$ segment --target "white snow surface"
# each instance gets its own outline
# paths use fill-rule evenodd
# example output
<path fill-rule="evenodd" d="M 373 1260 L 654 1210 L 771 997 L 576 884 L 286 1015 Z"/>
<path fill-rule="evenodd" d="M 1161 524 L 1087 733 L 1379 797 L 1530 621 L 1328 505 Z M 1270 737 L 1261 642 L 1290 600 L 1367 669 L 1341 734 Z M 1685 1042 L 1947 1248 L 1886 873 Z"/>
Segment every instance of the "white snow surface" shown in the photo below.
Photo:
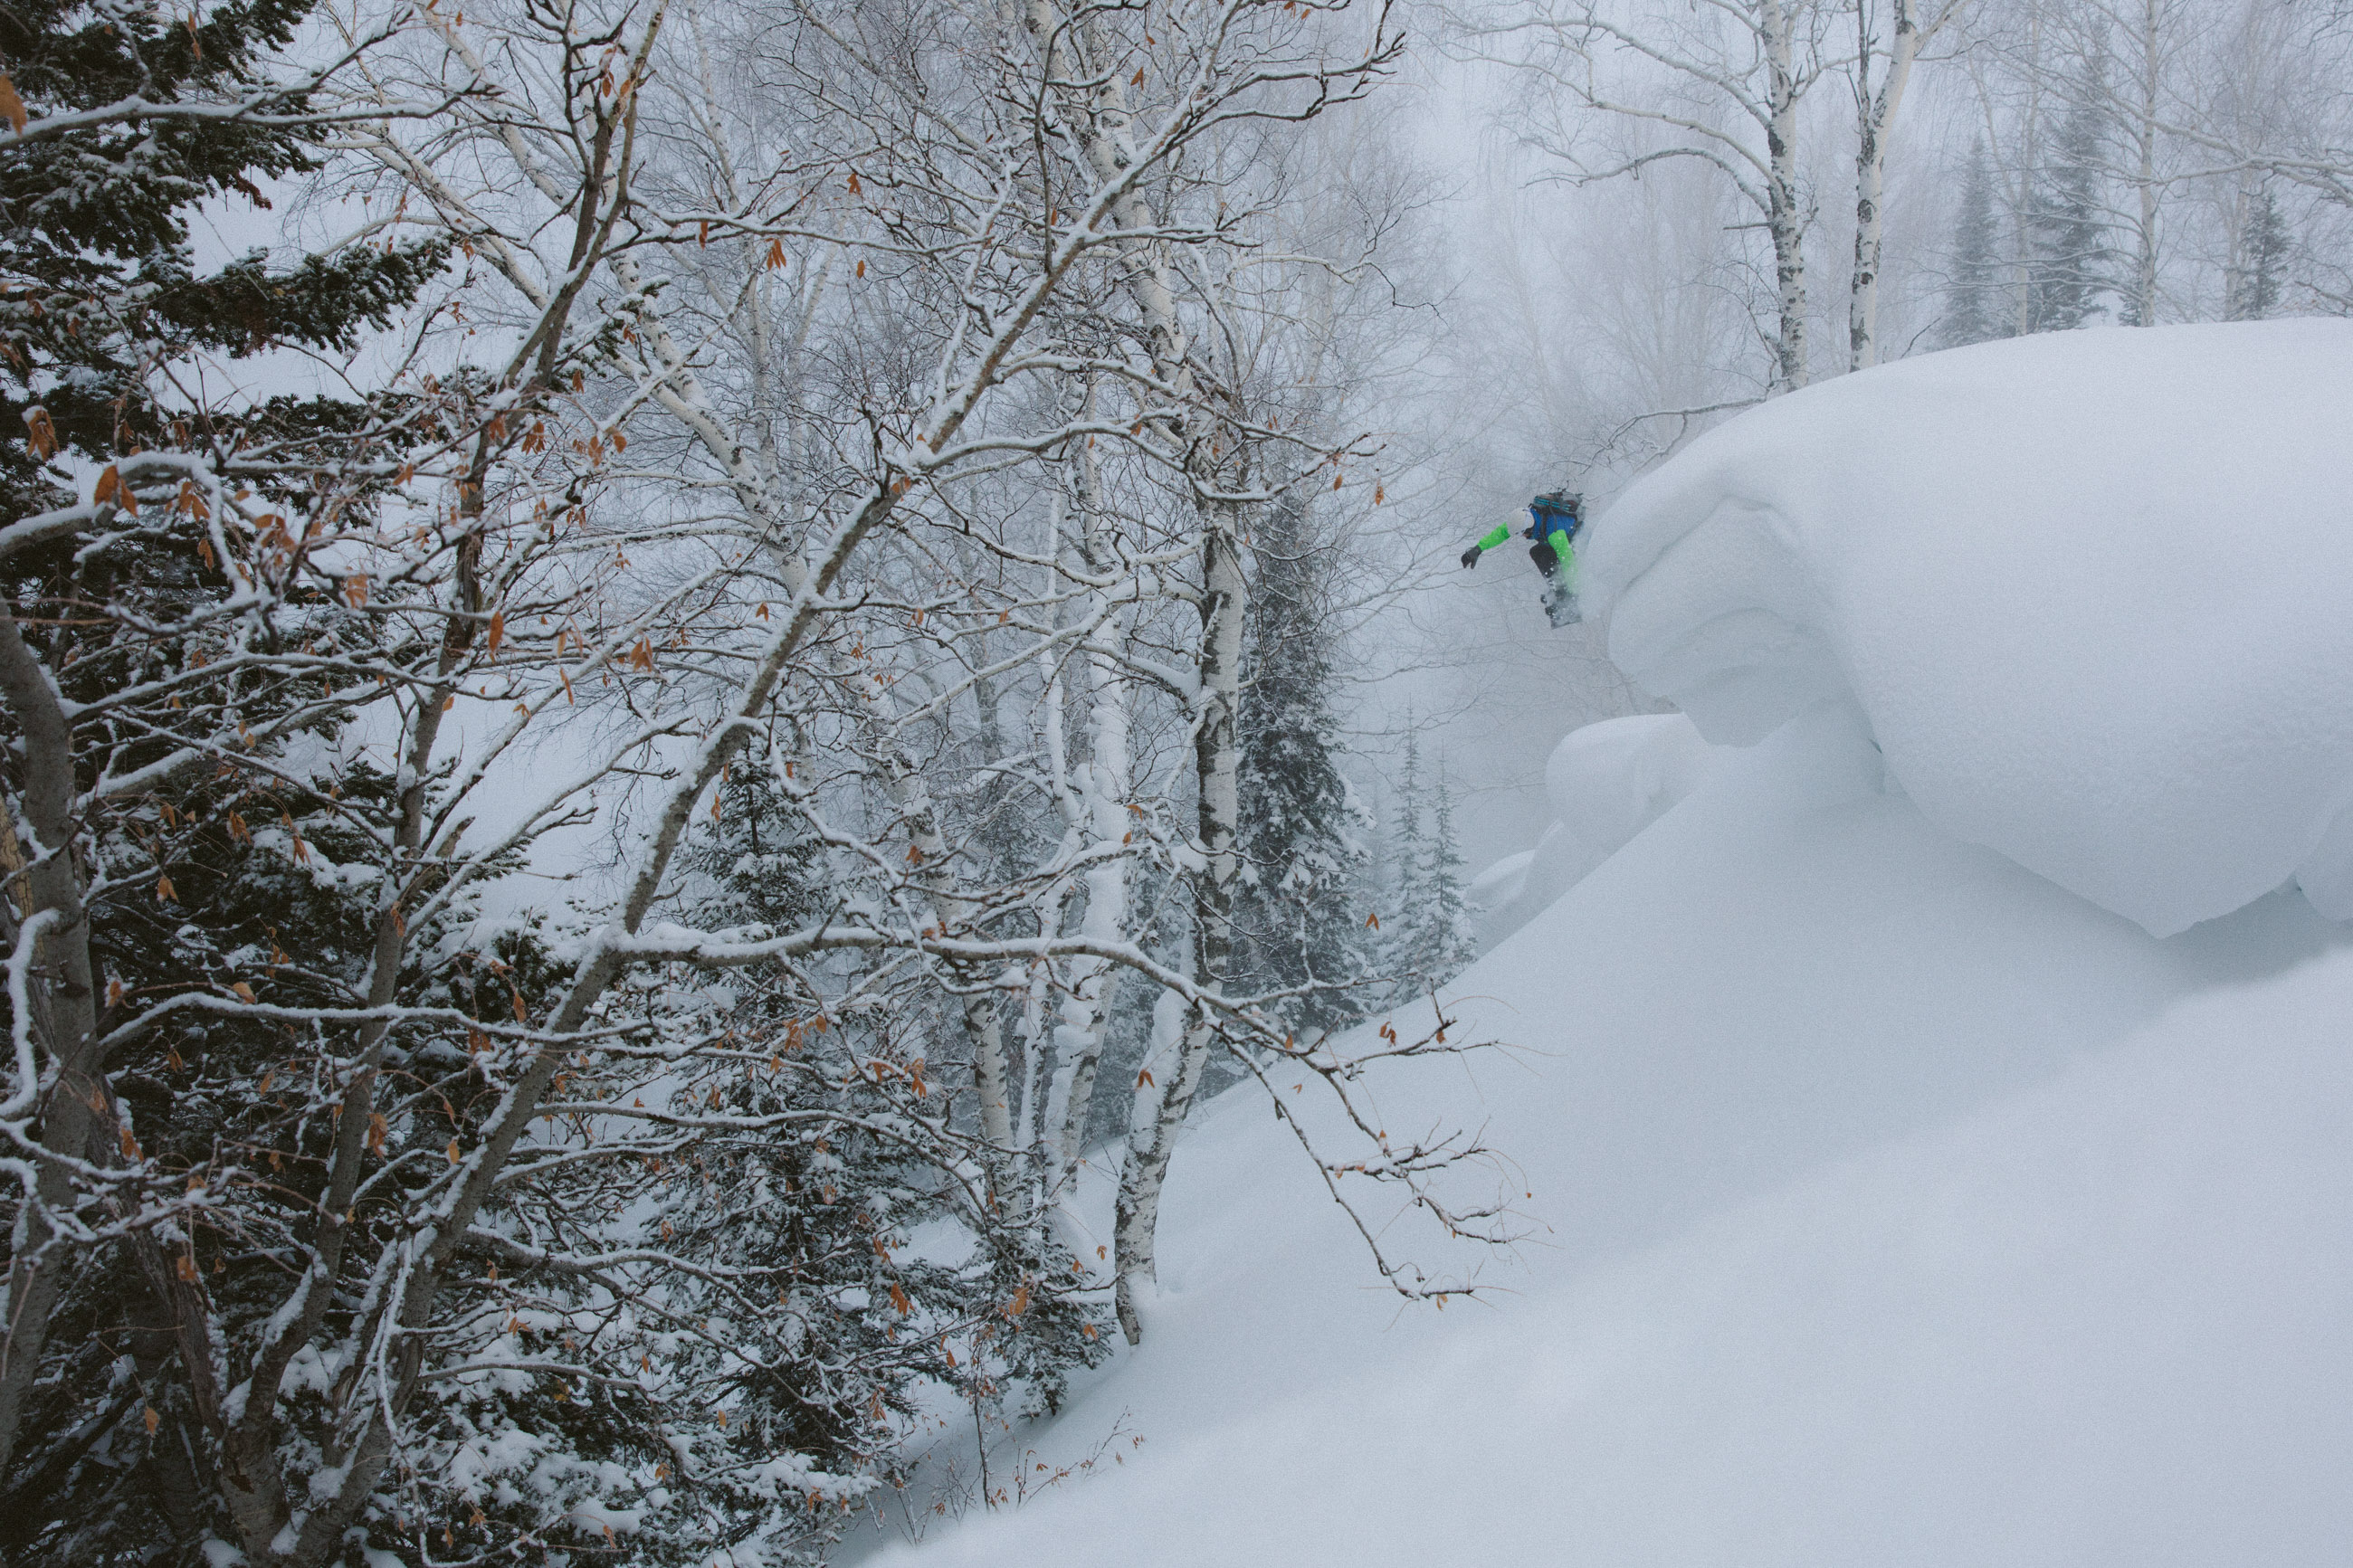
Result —
<path fill-rule="evenodd" d="M 1887 776 L 1859 713 L 1832 700 L 1741 753 L 1450 988 L 1465 1033 L 1523 1047 L 1388 1079 L 1379 1100 L 1392 1128 L 1471 1122 L 1511 1155 L 1540 1234 L 1486 1269 L 1491 1300 L 1400 1310 L 1254 1089 L 1228 1095 L 1181 1145 L 1162 1219 L 1163 1286 L 1140 1351 L 1123 1355 L 997 1467 L 1082 1459 L 1119 1421 L 1146 1440 L 1119 1467 L 884 1556 L 892 1564 L 1606 1564 L 2323 1563 L 2353 1552 L 2353 953 L 2293 889 L 2166 940 L 1932 826 Z M 1385 1239 L 1428 1265 L 1466 1259 L 1405 1219 Z"/>
<path fill-rule="evenodd" d="M 2241 907 L 2295 877 L 2327 914 L 2353 918 L 2353 704 L 2343 700 L 2353 639 L 2353 321 L 2316 320 L 2043 334 L 1915 358 L 1811 386 L 1729 421 L 1635 484 L 1596 521 L 1584 560 L 1590 603 L 1611 613 L 1609 653 L 1629 676 L 1683 707 L 1713 742 L 1752 742 L 1822 695 L 1847 694 L 1865 715 L 1894 775 L 1929 819 L 2163 935 Z"/>

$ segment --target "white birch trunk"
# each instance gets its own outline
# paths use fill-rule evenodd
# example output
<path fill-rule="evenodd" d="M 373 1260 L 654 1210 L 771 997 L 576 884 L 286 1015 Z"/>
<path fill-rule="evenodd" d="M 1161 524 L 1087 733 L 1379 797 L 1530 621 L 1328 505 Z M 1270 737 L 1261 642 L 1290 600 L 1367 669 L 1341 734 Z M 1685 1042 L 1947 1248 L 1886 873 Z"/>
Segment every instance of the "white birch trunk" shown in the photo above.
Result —
<path fill-rule="evenodd" d="M 2137 200 L 2135 270 L 2129 324 L 2143 327 L 2156 325 L 2159 188 L 2156 172 L 2156 150 L 2159 110 L 2158 97 L 2161 60 L 2161 0 L 2144 0 L 2139 22 L 2141 57 L 2132 135 L 2136 152 L 2135 183 Z"/>
<path fill-rule="evenodd" d="M 892 740 L 889 752 L 889 788 L 906 825 L 917 865 L 916 881 L 924 888 L 943 936 L 954 932 L 970 917 L 971 906 L 949 889 L 947 847 L 926 779 L 913 760 Z M 1005 1048 L 997 988 L 991 984 L 979 985 L 961 1000 L 960 1012 L 971 1053 L 979 1129 L 985 1141 L 1002 1157 L 1015 1149 L 1011 1073 Z"/>
<path fill-rule="evenodd" d="M 1204 504 L 1202 642 L 1195 738 L 1201 869 L 1196 874 L 1191 950 L 1192 980 L 1206 994 L 1221 995 L 1232 943 L 1231 910 L 1238 877 L 1239 745 L 1237 726 L 1243 628 L 1248 606 L 1238 506 L 1214 501 Z M 1138 1100 L 1139 1121 L 1133 1129 L 1115 1211 L 1115 1239 L 1120 1258 L 1115 1294 L 1117 1314 L 1128 1342 L 1139 1342 L 1143 1331 L 1136 1295 L 1155 1276 L 1155 1228 L 1169 1158 L 1214 1044 L 1214 1022 L 1198 1005 L 1187 1015 L 1182 1048 L 1172 1082 L 1163 1085 L 1155 1105 Z"/>
<path fill-rule="evenodd" d="M 1127 689 L 1116 659 L 1126 636 L 1127 616 L 1104 604 L 1099 594 L 1088 606 L 1093 620 L 1080 667 L 1084 679 L 1088 755 L 1077 773 L 1082 838 L 1103 847 L 1128 842 L 1134 827 L 1127 800 L 1131 790 L 1131 718 Z M 1047 1115 L 1054 1164 L 1050 1188 L 1058 1194 L 1069 1192 L 1083 1152 L 1106 1027 L 1112 966 L 1101 958 L 1081 958 L 1072 964 L 1071 988 L 1055 1037 L 1056 1068 Z M 1080 930 L 1090 939 L 1111 943 L 1126 940 L 1129 857 L 1123 855 L 1098 861 L 1084 875 L 1085 904 Z M 1080 551 L 1090 570 L 1101 572 L 1111 555 L 1102 537 L 1100 468 L 1091 445 L 1079 452 Z"/>
<path fill-rule="evenodd" d="M 1925 40 L 1913 0 L 1893 0 L 1893 32 L 1887 50 L 1887 70 L 1875 94 L 1870 87 L 1869 68 L 1874 51 L 1867 34 L 1870 0 L 1856 0 L 1859 51 L 1857 64 L 1858 145 L 1856 173 L 1856 226 L 1850 294 L 1850 370 L 1859 370 L 1878 363 L 1879 347 L 1876 317 L 1883 245 L 1883 195 L 1886 161 L 1893 131 L 1918 51 Z"/>
<path fill-rule="evenodd" d="M 1230 949 L 1230 908 L 1239 866 L 1236 851 L 1238 752 L 1236 715 L 1246 588 L 1241 569 L 1239 508 L 1205 498 L 1218 485 L 1208 441 L 1195 440 L 1191 466 L 1202 530 L 1202 632 L 1195 733 L 1202 868 L 1197 875 L 1190 977 L 1205 993 L 1219 994 Z M 1135 1295 L 1154 1276 L 1154 1236 L 1160 1194 L 1175 1141 L 1214 1041 L 1209 1020 L 1197 1010 L 1189 1019 L 1172 1082 L 1158 1085 L 1152 1101 L 1139 1097 L 1123 1170 L 1114 1226 L 1117 1309 L 1130 1343 L 1142 1337 Z M 1135 161 L 1122 76 L 1099 60 L 1078 60 L 1074 45 L 1096 54 L 1096 36 L 1047 0 L 1024 0 L 1023 18 L 1051 81 L 1100 81 L 1090 103 L 1073 106 L 1067 123 L 1092 174 L 1106 184 L 1121 178 Z M 1182 396 L 1193 387 L 1186 341 L 1163 247 L 1146 242 L 1126 283 L 1144 322 L 1155 373 Z M 1155 220 L 1143 196 L 1131 186 L 1112 205 L 1112 218 L 1123 232 L 1148 233 Z"/>
<path fill-rule="evenodd" d="M 1774 251 L 1778 314 L 1775 391 L 1792 391 L 1806 384 L 1809 380 L 1803 236 L 1805 218 L 1799 182 L 1798 111 L 1800 90 L 1795 69 L 1792 9 L 1788 0 L 1757 0 L 1757 25 L 1767 64 L 1767 225 Z"/>

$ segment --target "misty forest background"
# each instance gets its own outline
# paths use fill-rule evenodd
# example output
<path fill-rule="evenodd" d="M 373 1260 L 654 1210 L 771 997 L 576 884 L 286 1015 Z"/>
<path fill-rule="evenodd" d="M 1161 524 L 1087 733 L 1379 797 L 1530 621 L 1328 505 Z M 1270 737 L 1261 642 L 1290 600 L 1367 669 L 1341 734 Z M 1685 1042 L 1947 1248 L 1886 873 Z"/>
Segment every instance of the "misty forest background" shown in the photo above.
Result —
<path fill-rule="evenodd" d="M 1461 1288 L 1444 1262 L 1384 1251 L 1380 1215 L 1419 1202 L 1475 1247 L 1498 1216 L 1448 1208 L 1431 1177 L 1481 1152 L 1468 1134 L 1391 1135 L 1363 1099 L 1386 1059 L 1461 1050 L 1446 1033 L 1346 1032 L 1458 972 L 1478 944 L 1471 874 L 1540 828 L 1542 757 L 1574 725 L 1643 708 L 1588 625 L 1552 633 L 1516 546 L 1466 574 L 1456 554 L 1541 489 L 1607 496 L 1698 432 L 1765 398 L 1901 356 L 2025 333 L 2353 311 L 2353 14 L 2291 0 L 1546 0 L 1449 7 L 1366 0 L 434 0 L 418 7 L 248 0 L 178 11 L 33 0 L 0 7 L 0 661 L 7 1338 L 0 1352 L 0 1552 L 10 1563 L 794 1563 L 1008 1500 L 976 1457 L 1145 1327 L 1161 1182 L 1189 1110 L 1254 1079 L 1365 1228 L 1366 1277 L 1417 1300 Z"/>

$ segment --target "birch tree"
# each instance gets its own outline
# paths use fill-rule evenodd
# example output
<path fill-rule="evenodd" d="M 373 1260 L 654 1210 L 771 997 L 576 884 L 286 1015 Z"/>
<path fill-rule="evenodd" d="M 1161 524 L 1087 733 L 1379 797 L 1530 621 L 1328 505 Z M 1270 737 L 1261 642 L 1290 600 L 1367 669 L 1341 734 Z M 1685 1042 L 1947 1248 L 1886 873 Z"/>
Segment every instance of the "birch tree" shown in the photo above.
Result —
<path fill-rule="evenodd" d="M 10 1012 L 11 1279 L 0 1400 L 14 1543 L 29 1562 L 216 1546 L 272 1568 L 626 1549 L 649 1562 L 807 1558 L 885 1487 L 930 1379 L 971 1398 L 976 1419 L 1050 1403 L 1066 1369 L 1098 1353 L 1102 1309 L 1148 1282 L 1159 1182 L 1208 1056 L 1327 1086 L 1357 1151 L 1302 1142 L 1404 1294 L 1461 1289 L 1385 1253 L 1344 1175 L 1486 1235 L 1493 1207 L 1449 1203 L 1432 1184 L 1475 1144 L 1388 1140 L 1350 1086 L 1378 1059 L 1467 1048 L 1437 1031 L 1355 1055 L 1294 1037 L 1228 983 L 1237 822 L 1234 725 L 1249 519 L 1281 488 L 1349 457 L 1273 428 L 1217 323 L 1253 208 L 1220 209 L 1217 161 L 1247 129 L 1294 126 L 1366 89 L 1396 53 L 1386 13 L 1240 0 L 1211 8 L 776 6 L 729 14 L 617 2 L 314 17 L 343 52 L 322 74 L 269 65 L 300 12 L 92 33 L 186 84 L 174 103 L 13 61 L 13 172 L 101 147 L 159 194 L 99 280 L 17 214 L 11 343 L 28 437 L 0 536 L 16 570 L 0 678 L 9 735 Z M 1086 1258 L 1061 1221 L 1114 969 L 1175 1001 L 1180 1053 L 1128 1153 L 1115 1258 Z M 262 197 L 245 172 L 311 176 L 312 256 L 185 279 L 181 210 L 225 190 Z M 254 389 L 234 362 L 276 343 L 307 346 L 332 396 L 291 401 Z M 1187 952 L 1143 943 L 1127 881 L 1143 865 L 1185 893 Z M 975 1261 L 934 1269 L 904 1253 L 922 1215 L 962 1227 Z"/>
<path fill-rule="evenodd" d="M 1815 215 L 1802 181 L 1801 110 L 1806 97 L 1835 62 L 1827 49 L 1833 12 L 1810 0 L 1715 0 L 1697 7 L 1543 1 L 1499 17 L 1467 11 L 1452 18 L 1464 48 L 1526 73 L 1543 127 L 1533 136 L 1541 149 L 1560 161 L 1566 179 L 1581 184 L 1631 174 L 1665 161 L 1694 160 L 1717 172 L 1736 193 L 1768 244 L 1773 284 L 1765 337 L 1771 358 L 1770 387 L 1778 392 L 1802 386 L 1810 378 L 1805 237 Z"/>
<path fill-rule="evenodd" d="M 1849 293 L 1849 370 L 1866 368 L 1879 361 L 1878 304 L 1883 264 L 1886 166 L 1894 130 L 1918 56 L 1934 37 L 1965 10 L 1968 0 L 1952 0 L 1933 10 L 1912 0 L 1888 0 L 1883 16 L 1874 0 L 1852 0 L 1857 41 L 1851 67 L 1856 113 L 1855 236 Z"/>

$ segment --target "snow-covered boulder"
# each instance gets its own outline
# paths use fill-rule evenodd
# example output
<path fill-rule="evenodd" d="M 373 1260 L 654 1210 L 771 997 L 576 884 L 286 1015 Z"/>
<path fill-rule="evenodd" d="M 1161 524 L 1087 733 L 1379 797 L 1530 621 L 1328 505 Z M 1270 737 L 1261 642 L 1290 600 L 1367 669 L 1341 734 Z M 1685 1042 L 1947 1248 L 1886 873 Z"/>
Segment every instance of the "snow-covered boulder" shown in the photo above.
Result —
<path fill-rule="evenodd" d="M 2295 877 L 2324 914 L 2353 918 L 2353 321 L 2306 321 L 2047 334 L 1918 357 L 1820 384 L 1761 406 L 1715 430 L 1636 484 L 1596 522 L 1586 557 L 1589 597 L 1611 612 L 1610 657 L 1638 682 L 1677 701 L 1712 742 L 1752 743 L 1821 697 L 1843 694 L 1865 715 L 1892 776 L 1938 827 L 2003 855 L 2160 936 L 2242 907 Z"/>
<path fill-rule="evenodd" d="M 1489 946 L 1523 926 L 1701 784 L 1717 753 L 1687 717 L 1680 713 L 1626 717 L 1589 724 L 1569 733 L 1551 753 L 1546 770 L 1546 795 L 1555 818 L 1534 851 L 1508 858 L 1483 872 L 1471 886 L 1470 900 L 1481 910 L 1482 940 Z"/>

